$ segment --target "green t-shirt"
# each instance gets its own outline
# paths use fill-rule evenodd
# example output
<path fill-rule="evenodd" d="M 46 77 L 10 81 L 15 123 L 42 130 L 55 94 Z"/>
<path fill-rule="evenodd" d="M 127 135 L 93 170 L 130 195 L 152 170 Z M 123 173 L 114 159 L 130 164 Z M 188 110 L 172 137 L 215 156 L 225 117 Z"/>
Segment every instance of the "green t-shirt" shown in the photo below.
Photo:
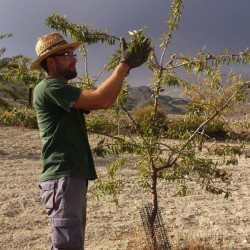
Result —
<path fill-rule="evenodd" d="M 42 151 L 41 158 L 43 170 L 40 178 L 40 182 L 48 180 L 55 179 L 65 176 L 77 176 L 92 180 L 97 178 L 92 155 L 88 140 L 85 121 L 84 119 L 83 110 L 71 108 L 78 98 L 82 90 L 76 87 L 51 78 L 46 78 L 34 88 L 33 102 L 37 115 L 37 119 L 43 146 Z"/>

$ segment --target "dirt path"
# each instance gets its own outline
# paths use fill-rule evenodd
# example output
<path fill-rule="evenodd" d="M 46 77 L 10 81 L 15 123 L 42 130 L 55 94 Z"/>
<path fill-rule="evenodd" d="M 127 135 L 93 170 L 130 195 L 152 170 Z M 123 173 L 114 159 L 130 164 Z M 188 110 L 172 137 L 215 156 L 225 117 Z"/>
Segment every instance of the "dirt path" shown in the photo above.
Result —
<path fill-rule="evenodd" d="M 49 220 L 40 203 L 37 185 L 37 180 L 39 173 L 40 138 L 37 130 L 12 127 L 0 125 L 0 224 L 0 249 L 33 249 L 49 250 L 50 240 L 50 233 Z M 160 203 L 162 215 L 169 232 L 169 236 L 172 246 L 185 240 L 192 238 L 196 241 L 202 240 L 211 242 L 215 249 L 245 250 L 250 249 L 250 217 L 249 213 L 250 197 L 250 158 L 242 159 L 237 168 L 231 168 L 233 175 L 233 181 L 231 188 L 233 196 L 227 200 L 222 198 L 198 192 L 185 198 L 175 197 L 173 193 L 173 186 L 161 184 L 159 188 L 160 192 Z M 127 180 L 128 184 L 125 192 L 121 194 L 118 206 L 108 201 L 108 196 L 99 201 L 92 195 L 92 184 L 90 184 L 88 203 L 88 222 L 86 238 L 86 250 L 127 250 L 134 249 L 142 250 L 144 246 L 144 234 L 140 219 L 139 208 L 151 201 L 148 193 L 141 190 L 136 184 L 136 171 L 130 163 L 123 172 L 121 177 Z M 95 158 L 98 173 L 101 174 L 104 170 L 105 159 Z"/>

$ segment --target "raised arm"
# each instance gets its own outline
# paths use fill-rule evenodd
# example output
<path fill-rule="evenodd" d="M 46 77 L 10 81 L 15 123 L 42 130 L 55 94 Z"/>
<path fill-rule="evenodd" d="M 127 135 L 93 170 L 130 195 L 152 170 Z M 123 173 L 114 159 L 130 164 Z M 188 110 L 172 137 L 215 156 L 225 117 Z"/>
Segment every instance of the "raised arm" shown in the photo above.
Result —
<path fill-rule="evenodd" d="M 75 108 L 89 110 L 105 109 L 110 108 L 115 101 L 122 87 L 123 82 L 126 75 L 129 70 L 129 67 L 126 63 L 122 62 L 123 63 L 119 63 L 119 64 L 110 77 L 105 80 L 96 90 L 88 90 L 84 89 L 79 97 L 73 106 L 73 108 Z"/>
<path fill-rule="evenodd" d="M 140 66 L 147 61 L 151 49 L 150 44 L 150 40 L 147 38 L 145 38 L 139 50 L 134 49 L 130 50 L 128 47 L 126 42 L 124 38 L 120 38 L 121 52 L 121 59 L 119 64 L 110 77 L 105 80 L 97 89 L 92 91 L 90 90 L 83 90 L 81 94 L 73 106 L 75 108 L 89 110 L 105 109 L 110 108 L 115 101 L 122 87 L 124 79 L 128 72 L 132 69 Z"/>

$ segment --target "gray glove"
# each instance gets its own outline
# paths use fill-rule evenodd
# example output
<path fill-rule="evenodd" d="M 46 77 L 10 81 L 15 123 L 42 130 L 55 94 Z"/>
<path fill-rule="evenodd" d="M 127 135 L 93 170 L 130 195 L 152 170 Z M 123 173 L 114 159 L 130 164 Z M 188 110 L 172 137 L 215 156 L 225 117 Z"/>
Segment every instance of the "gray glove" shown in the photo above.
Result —
<path fill-rule="evenodd" d="M 145 38 L 144 37 L 143 42 L 140 48 L 136 50 L 134 48 L 131 50 L 129 49 L 125 40 L 122 36 L 120 39 L 121 54 L 121 58 L 120 62 L 124 62 L 128 65 L 130 69 L 135 68 L 140 66 L 147 61 L 151 49 L 150 44 L 150 40 L 149 38 Z"/>

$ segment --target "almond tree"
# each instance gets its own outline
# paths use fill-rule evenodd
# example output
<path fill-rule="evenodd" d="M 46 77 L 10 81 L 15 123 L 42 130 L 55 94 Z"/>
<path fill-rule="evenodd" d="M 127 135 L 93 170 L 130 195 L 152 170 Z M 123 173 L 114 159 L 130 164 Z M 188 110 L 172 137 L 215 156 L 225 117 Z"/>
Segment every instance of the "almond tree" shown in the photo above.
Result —
<path fill-rule="evenodd" d="M 0 51 L 0 93 L 2 92 L 7 96 L 12 98 L 16 100 L 19 98 L 23 98 L 24 93 L 23 93 L 22 89 L 28 87 L 28 106 L 32 107 L 32 91 L 35 85 L 42 79 L 43 73 L 37 71 L 33 71 L 33 72 L 29 70 L 30 59 L 28 57 L 21 55 L 10 57 L 3 57 L 6 50 L 6 48 L 2 48 Z M 0 107 L 6 108 L 10 108 L 10 106 L 4 99 L 0 98 Z M 0 40 L 6 38 L 13 36 L 10 34 L 5 34 L 0 36 Z"/>
<path fill-rule="evenodd" d="M 127 163 L 123 153 L 130 153 L 136 155 L 135 167 L 139 170 L 138 180 L 142 187 L 148 188 L 152 194 L 152 212 L 149 219 L 151 242 L 154 249 L 160 249 L 160 242 L 157 242 L 154 230 L 154 224 L 158 211 L 158 203 L 157 185 L 160 180 L 177 183 L 177 194 L 186 195 L 190 192 L 189 185 L 194 182 L 206 191 L 217 195 L 221 194 L 227 199 L 230 194 L 227 188 L 232 177 L 225 166 L 231 164 L 238 165 L 237 157 L 244 154 L 244 141 L 240 141 L 238 137 L 233 138 L 234 129 L 226 119 L 226 115 L 233 110 L 234 104 L 246 100 L 249 83 L 242 81 L 240 76 L 230 73 L 225 83 L 220 69 L 223 64 L 238 63 L 248 64 L 250 60 L 250 54 L 249 50 L 233 53 L 226 50 L 219 54 L 215 55 L 208 53 L 204 50 L 200 51 L 193 57 L 183 54 L 168 54 L 168 49 L 174 33 L 178 30 L 183 8 L 182 0 L 173 0 L 171 6 L 167 22 L 167 31 L 161 36 L 161 55 L 157 57 L 156 48 L 152 45 L 152 51 L 147 66 L 152 72 L 153 80 L 150 86 L 154 93 L 152 97 L 153 109 L 149 118 L 144 121 L 137 121 L 131 112 L 126 109 L 126 102 L 130 86 L 125 82 L 123 90 L 113 108 L 116 119 L 123 119 L 125 114 L 130 123 L 130 127 L 119 127 L 119 133 L 94 126 L 96 117 L 89 119 L 89 130 L 98 134 L 100 139 L 93 151 L 99 155 L 104 156 L 110 154 L 117 156 L 117 160 L 109 164 L 106 180 L 100 178 L 96 183 L 96 189 L 99 195 L 103 192 L 113 195 L 115 201 L 124 184 L 117 176 L 120 169 Z M 95 88 L 96 83 L 103 72 L 114 68 L 119 61 L 120 52 L 118 48 L 97 76 L 91 77 L 88 68 L 87 46 L 97 43 L 106 43 L 113 46 L 119 38 L 109 34 L 108 30 L 101 31 L 83 23 L 79 25 L 70 22 L 63 16 L 54 13 L 46 19 L 46 25 L 61 32 L 75 40 L 82 41 L 81 51 L 85 67 L 85 74 L 80 77 L 80 84 L 87 88 Z M 189 100 L 186 117 L 200 122 L 197 127 L 180 131 L 178 140 L 173 146 L 168 140 L 176 131 L 172 128 L 166 129 L 158 118 L 161 111 L 159 100 L 160 93 L 163 89 L 173 86 L 183 89 L 183 95 Z M 216 138 L 209 137 L 206 133 L 206 129 L 218 121 L 222 123 L 231 139 L 222 144 L 218 144 Z M 129 46 L 140 50 L 140 41 L 146 33 L 146 28 L 129 32 L 131 39 Z M 206 142 L 212 142 L 209 147 L 209 152 L 217 157 L 203 156 L 200 151 Z M 185 70 L 187 77 L 185 78 L 178 75 L 177 69 Z"/>
<path fill-rule="evenodd" d="M 33 89 L 42 79 L 44 75 L 44 73 L 40 71 L 30 71 L 29 66 L 31 61 L 28 57 L 21 55 L 19 55 L 12 58 L 8 61 L 8 65 L 6 65 L 3 74 L 3 79 L 11 85 L 12 89 L 15 94 L 21 98 L 28 94 L 28 106 L 32 108 L 32 95 Z M 26 92 L 27 90 L 27 93 L 20 93 L 20 90 L 22 86 Z"/>
<path fill-rule="evenodd" d="M 6 83 L 4 79 L 4 72 L 6 69 L 8 64 L 11 59 L 3 57 L 6 50 L 6 48 L 0 48 L 0 94 L 1 92 L 0 101 L 0 108 L 8 108 L 11 106 L 1 97 L 4 95 L 11 96 L 12 98 L 16 98 L 16 96 L 7 86 L 6 88 Z M 4 35 L 0 35 L 0 40 L 11 37 L 13 35 L 9 34 L 2 34 Z"/>

